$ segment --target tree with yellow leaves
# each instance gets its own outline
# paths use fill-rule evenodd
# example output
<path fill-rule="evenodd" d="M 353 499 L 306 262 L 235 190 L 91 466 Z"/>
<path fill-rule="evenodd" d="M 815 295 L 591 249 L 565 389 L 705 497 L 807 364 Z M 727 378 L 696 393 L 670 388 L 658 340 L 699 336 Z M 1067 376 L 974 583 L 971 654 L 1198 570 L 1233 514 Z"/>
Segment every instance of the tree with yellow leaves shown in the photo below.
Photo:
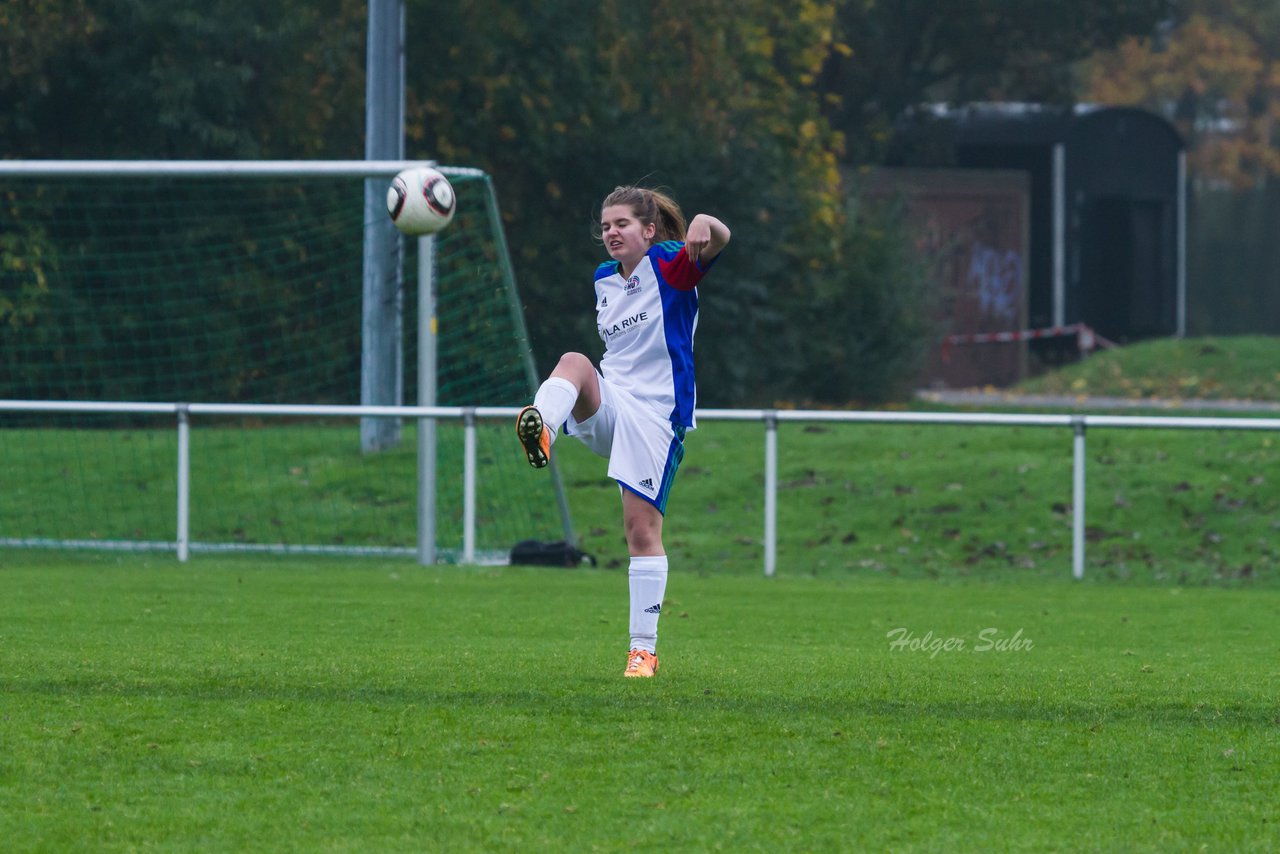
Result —
<path fill-rule="evenodd" d="M 1280 7 L 1272 0 L 1184 0 L 1175 17 L 1152 36 L 1128 39 L 1117 48 L 1097 55 L 1084 64 L 1082 98 L 1103 103 L 1145 106 L 1173 120 L 1188 143 L 1191 176 L 1204 187 L 1258 187 L 1280 174 Z"/>

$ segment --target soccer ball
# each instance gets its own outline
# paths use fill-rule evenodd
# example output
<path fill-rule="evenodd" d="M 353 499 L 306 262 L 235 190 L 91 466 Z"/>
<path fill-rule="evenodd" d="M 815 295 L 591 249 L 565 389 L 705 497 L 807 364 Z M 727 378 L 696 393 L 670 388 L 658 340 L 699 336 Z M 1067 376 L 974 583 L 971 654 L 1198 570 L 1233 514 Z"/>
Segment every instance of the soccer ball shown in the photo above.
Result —
<path fill-rule="evenodd" d="M 387 208 L 392 221 L 405 234 L 416 236 L 434 234 L 449 224 L 455 213 L 456 197 L 451 184 L 443 174 L 431 167 L 415 167 L 400 172 L 392 181 L 387 194 Z"/>

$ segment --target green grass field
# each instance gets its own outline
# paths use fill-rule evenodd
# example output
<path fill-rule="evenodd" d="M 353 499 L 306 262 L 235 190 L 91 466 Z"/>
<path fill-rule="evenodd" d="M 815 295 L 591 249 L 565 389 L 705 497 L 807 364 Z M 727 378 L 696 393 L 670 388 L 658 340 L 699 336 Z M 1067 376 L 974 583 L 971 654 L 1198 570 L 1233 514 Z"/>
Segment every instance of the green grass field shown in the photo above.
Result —
<path fill-rule="evenodd" d="M 1136 398 L 1221 400 L 1225 399 L 1280 400 L 1280 339 L 1264 336 L 1236 336 L 1183 339 L 1157 339 L 1110 350 L 1099 351 L 1084 360 L 1022 383 L 1018 390 L 1026 393 L 1045 394 L 1099 395 Z"/>
<path fill-rule="evenodd" d="M 552 851 L 603 850 L 1262 850 L 1280 845 L 1280 716 L 1275 701 L 1280 595 L 1276 591 L 1089 584 L 1029 579 L 1019 584 L 879 578 L 829 579 L 678 575 L 669 587 L 658 678 L 622 680 L 626 625 L 625 576 L 609 570 L 419 568 L 401 563 L 207 558 L 182 569 L 161 558 L 35 555 L 18 567 L 6 560 L 0 609 L 0 825 L 7 850 Z"/>
<path fill-rule="evenodd" d="M 779 433 L 779 576 L 762 579 L 763 426 L 709 422 L 691 435 L 664 532 L 671 563 L 656 680 L 623 680 L 628 597 L 617 493 L 600 462 L 572 442 L 556 447 L 582 546 L 600 558 L 599 569 L 419 567 L 411 559 L 191 556 L 0 549 L 0 847 L 7 851 L 700 851 L 1272 850 L 1280 845 L 1280 708 L 1276 701 L 1280 605 L 1279 438 L 1272 433 L 1097 430 L 1088 435 L 1088 562 L 1083 583 L 1070 580 L 1071 437 L 1066 429 L 783 425 Z M 360 458 L 345 431 L 293 425 L 278 431 L 198 429 L 193 518 L 202 536 L 269 540 L 279 525 L 323 541 L 412 542 L 412 454 Z M 0 430 L 0 532 L 19 522 L 69 536 L 165 536 L 170 529 L 172 435 L 167 431 L 54 431 Z M 1172 388 L 1158 367 L 1196 358 L 1249 362 L 1215 377 L 1260 377 L 1276 363 L 1275 346 L 1185 343 L 1206 352 L 1152 357 L 1136 346 L 1077 366 L 1092 394 L 1115 394 L 1117 377 Z M 533 477 L 513 452 L 511 482 Z M 1241 397 L 1237 379 L 1221 380 L 1222 397 Z M 489 478 L 479 488 L 520 498 Z"/>

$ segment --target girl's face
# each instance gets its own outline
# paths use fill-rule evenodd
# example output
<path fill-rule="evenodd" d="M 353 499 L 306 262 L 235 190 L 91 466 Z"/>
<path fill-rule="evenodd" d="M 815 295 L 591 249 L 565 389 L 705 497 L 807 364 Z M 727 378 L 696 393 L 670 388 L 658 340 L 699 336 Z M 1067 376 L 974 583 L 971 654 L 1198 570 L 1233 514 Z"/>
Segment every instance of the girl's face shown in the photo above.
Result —
<path fill-rule="evenodd" d="M 656 232 L 656 224 L 643 225 L 636 218 L 630 207 L 626 205 L 616 205 L 604 208 L 601 215 L 601 233 L 606 248 L 612 258 L 621 263 L 625 271 L 630 272 L 649 249 Z"/>

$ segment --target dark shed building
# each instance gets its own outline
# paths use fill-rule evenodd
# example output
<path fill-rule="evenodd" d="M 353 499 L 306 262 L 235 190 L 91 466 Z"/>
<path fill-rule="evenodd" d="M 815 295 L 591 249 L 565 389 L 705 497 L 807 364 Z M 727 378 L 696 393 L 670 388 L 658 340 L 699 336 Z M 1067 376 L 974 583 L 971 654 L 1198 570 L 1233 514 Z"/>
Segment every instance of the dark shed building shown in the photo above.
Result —
<path fill-rule="evenodd" d="M 1107 339 L 1123 341 L 1185 333 L 1185 158 L 1183 142 L 1174 127 L 1161 117 L 1141 109 L 1081 106 L 1071 108 L 1018 104 L 992 104 L 916 111 L 901 123 L 889 161 L 891 167 L 1023 170 L 1030 178 L 1028 325 L 1034 329 L 1084 323 Z"/>

